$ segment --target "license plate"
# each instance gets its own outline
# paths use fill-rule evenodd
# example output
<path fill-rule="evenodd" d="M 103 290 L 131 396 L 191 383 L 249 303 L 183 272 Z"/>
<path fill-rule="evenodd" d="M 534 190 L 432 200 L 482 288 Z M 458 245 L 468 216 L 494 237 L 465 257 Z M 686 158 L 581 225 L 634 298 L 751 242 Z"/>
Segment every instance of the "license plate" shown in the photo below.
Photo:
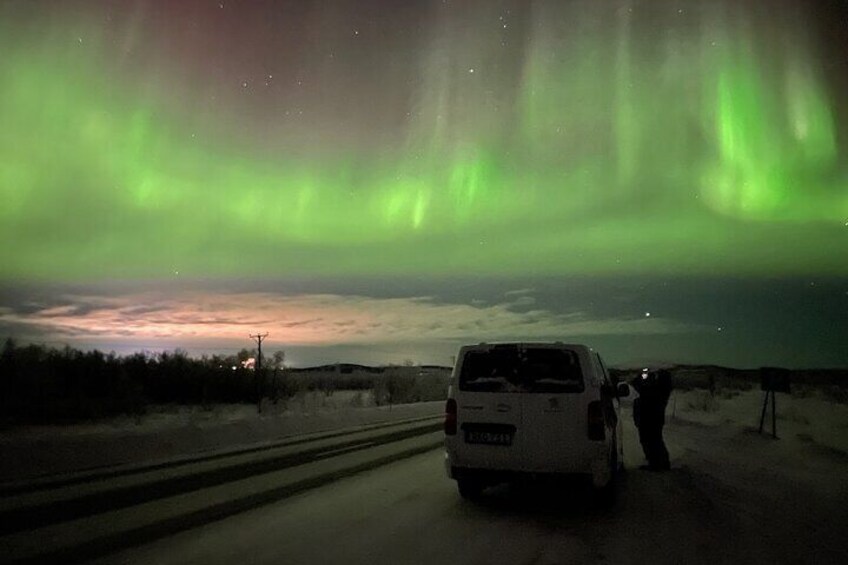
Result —
<path fill-rule="evenodd" d="M 465 435 L 465 439 L 466 443 L 496 445 L 509 446 L 512 442 L 512 434 L 507 432 L 496 432 L 472 430 L 466 430 Z"/>

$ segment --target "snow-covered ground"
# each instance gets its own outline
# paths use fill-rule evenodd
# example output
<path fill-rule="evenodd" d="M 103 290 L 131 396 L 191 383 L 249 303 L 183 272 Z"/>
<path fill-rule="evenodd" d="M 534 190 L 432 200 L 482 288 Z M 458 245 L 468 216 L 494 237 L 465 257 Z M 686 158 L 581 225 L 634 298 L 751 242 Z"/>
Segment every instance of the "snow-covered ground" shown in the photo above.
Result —
<path fill-rule="evenodd" d="M 787 444 L 802 443 L 814 443 L 823 447 L 848 454 L 848 405 L 832 402 L 813 390 L 805 396 L 776 393 L 776 420 L 778 437 Z M 705 390 L 696 389 L 689 391 L 675 391 L 671 397 L 667 412 L 668 417 L 716 428 L 724 426 L 731 430 L 758 428 L 763 404 L 763 392 L 756 390 L 745 391 L 723 390 L 712 396 Z M 765 419 L 764 432 L 772 433 L 771 405 L 769 404 Z"/>
<path fill-rule="evenodd" d="M 495 487 L 477 504 L 460 499 L 454 482 L 445 478 L 442 452 L 436 451 L 398 462 L 271 504 L 104 559 L 101 563 L 183 563 L 226 564 L 236 560 L 253 565 L 278 563 L 369 564 L 423 564 L 448 562 L 459 564 L 569 563 L 694 565 L 735 564 L 848 564 L 844 534 L 848 527 L 848 455 L 842 450 L 848 430 L 847 408 L 816 396 L 798 399 L 778 394 L 778 440 L 757 433 L 761 399 L 760 392 L 719 393 L 675 391 L 669 410 L 665 436 L 672 458 L 671 472 L 659 473 L 635 470 L 643 458 L 627 401 L 623 412 L 626 466 L 617 503 L 609 510 L 594 508 L 588 493 L 570 486 L 545 485 L 541 488 Z"/>
<path fill-rule="evenodd" d="M 731 539 L 716 539 L 714 543 L 729 543 L 733 562 L 808 563 L 845 563 L 848 553 L 842 540 L 848 521 L 848 405 L 835 403 L 816 393 L 809 396 L 777 395 L 777 441 L 771 437 L 771 406 L 767 414 L 763 435 L 758 433 L 763 393 L 759 391 L 718 393 L 713 399 L 706 390 L 676 393 L 676 401 L 670 402 L 668 440 L 673 466 L 677 463 L 695 489 L 732 524 Z"/>
<path fill-rule="evenodd" d="M 380 407 L 374 406 L 369 391 L 337 391 L 329 397 L 319 392 L 299 395 L 285 403 L 264 402 L 259 414 L 255 405 L 216 405 L 205 409 L 198 406 L 155 406 L 139 418 L 125 417 L 94 423 L 60 426 L 27 426 L 4 431 L 0 439 L 0 482 L 113 465 L 157 461 L 207 451 L 272 441 L 293 435 L 338 429 L 367 424 L 442 414 L 444 403 L 440 401 Z"/>
<path fill-rule="evenodd" d="M 6 430 L 0 438 L 0 445 L 5 455 L 0 460 L 0 481 L 111 465 L 158 460 L 211 450 L 276 440 L 286 436 L 385 421 L 441 414 L 443 402 L 376 407 L 368 391 L 337 391 L 331 397 L 318 392 L 299 395 L 285 403 L 265 402 L 259 414 L 254 405 L 216 405 L 205 409 L 198 406 L 156 406 L 141 418 L 124 417 L 96 423 L 65 426 L 31 426 Z M 805 395 L 777 394 L 777 424 L 779 440 L 769 446 L 769 451 L 790 457 L 793 451 L 816 449 L 833 457 L 848 456 L 848 405 L 835 403 L 814 391 Z M 730 438 L 753 433 L 759 424 L 763 393 L 757 390 L 743 391 L 721 390 L 713 397 L 705 390 L 673 391 L 667 411 L 669 423 L 692 424 L 711 430 L 711 436 Z M 767 413 L 764 439 L 771 433 L 771 407 Z M 636 457 L 640 448 L 636 440 L 627 447 Z M 624 401 L 625 417 L 629 418 L 631 398 Z"/>

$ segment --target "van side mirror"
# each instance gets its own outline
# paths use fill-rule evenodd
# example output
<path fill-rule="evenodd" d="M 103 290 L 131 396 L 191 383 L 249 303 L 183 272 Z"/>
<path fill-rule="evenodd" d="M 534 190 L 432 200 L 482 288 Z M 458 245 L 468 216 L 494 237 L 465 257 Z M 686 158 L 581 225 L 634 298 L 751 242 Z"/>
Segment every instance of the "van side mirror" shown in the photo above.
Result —
<path fill-rule="evenodd" d="M 616 388 L 616 396 L 620 398 L 625 398 L 630 396 L 630 386 L 626 383 L 619 383 Z"/>

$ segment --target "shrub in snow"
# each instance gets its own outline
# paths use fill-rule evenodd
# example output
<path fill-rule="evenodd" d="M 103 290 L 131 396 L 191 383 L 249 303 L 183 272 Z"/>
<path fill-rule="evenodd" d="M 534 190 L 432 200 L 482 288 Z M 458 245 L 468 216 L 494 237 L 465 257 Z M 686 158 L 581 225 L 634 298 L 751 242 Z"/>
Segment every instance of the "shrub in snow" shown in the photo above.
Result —
<path fill-rule="evenodd" d="M 716 412 L 719 408 L 719 401 L 707 390 L 695 390 L 690 393 L 690 397 L 687 401 L 687 407 L 692 410 L 703 412 Z"/>

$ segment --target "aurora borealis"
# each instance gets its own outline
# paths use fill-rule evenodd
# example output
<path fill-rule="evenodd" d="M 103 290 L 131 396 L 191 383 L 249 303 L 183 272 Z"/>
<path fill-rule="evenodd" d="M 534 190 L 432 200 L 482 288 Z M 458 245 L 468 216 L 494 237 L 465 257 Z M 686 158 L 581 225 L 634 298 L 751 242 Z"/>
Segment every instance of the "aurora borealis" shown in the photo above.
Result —
<path fill-rule="evenodd" d="M 403 354 L 449 349 L 463 340 L 571 337 L 609 341 L 612 356 L 767 364 L 773 343 L 831 343 L 785 359 L 794 364 L 848 363 L 837 338 L 848 337 L 848 322 L 821 312 L 848 312 L 848 13 L 844 1 L 733 0 L 497 1 L 103 1 L 0 2 L 0 224 L 2 264 L 0 326 L 15 334 L 109 347 L 238 339 L 246 319 L 270 328 L 280 347 L 403 342 Z M 752 319 L 785 327 L 786 334 L 761 339 Z M 814 304 L 775 313 L 752 287 L 787 304 Z M 715 359 L 685 341 L 711 342 L 720 327 Z M 166 325 L 127 308 L 141 305 L 169 316 Z M 762 313 L 732 306 L 743 297 L 763 304 Z M 523 305 L 505 296 L 521 289 L 532 289 Z M 684 294 L 697 306 L 674 310 Z M 640 347 L 620 345 L 630 335 Z M 350 323 L 334 330 L 328 319 Z"/>

